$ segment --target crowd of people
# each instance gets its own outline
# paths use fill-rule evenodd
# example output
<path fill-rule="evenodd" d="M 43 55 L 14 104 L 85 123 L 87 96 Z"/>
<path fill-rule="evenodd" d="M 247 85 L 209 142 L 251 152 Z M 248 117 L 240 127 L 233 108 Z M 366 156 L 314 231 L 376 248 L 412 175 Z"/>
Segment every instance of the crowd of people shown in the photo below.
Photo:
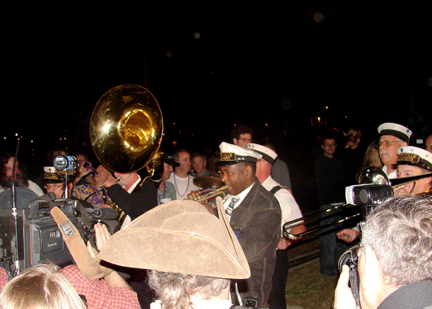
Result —
<path fill-rule="evenodd" d="M 30 303 L 52 302 L 49 308 L 178 308 L 287 308 L 285 291 L 289 267 L 287 251 L 292 244 L 301 241 L 302 237 L 290 238 L 287 233 L 298 235 L 308 230 L 303 221 L 287 226 L 286 222 L 302 218 L 302 212 L 293 194 L 288 166 L 278 155 L 275 146 L 267 142 L 260 144 L 253 142 L 254 130 L 245 125 L 236 125 L 231 133 L 231 139 L 220 144 L 216 155 L 209 157 L 198 151 L 179 148 L 172 153 L 163 152 L 163 172 L 156 178 L 143 177 L 139 172 L 122 173 L 110 171 L 101 164 L 94 167 L 84 151 L 75 152 L 75 172 L 67 177 L 52 166 L 46 166 L 40 179 L 30 181 L 24 164 L 7 153 L 1 155 L 2 170 L 0 191 L 8 191 L 14 184 L 32 193 L 17 207 L 25 208 L 28 201 L 36 196 L 51 194 L 55 199 L 68 198 L 77 200 L 86 208 L 116 209 L 118 225 L 112 236 L 104 225 L 95 224 L 96 248 L 84 243 L 78 232 L 70 237 L 61 227 L 70 220 L 58 208 L 51 211 L 76 264 L 61 269 L 53 265 L 39 265 L 26 270 L 8 282 L 4 270 L 0 277 L 0 300 L 1 308 L 31 308 Z M 395 123 L 384 123 L 378 127 L 378 137 L 365 149 L 361 147 L 362 131 L 353 128 L 346 132 L 346 148 L 336 156 L 337 138 L 331 134 L 320 137 L 322 153 L 313 164 L 320 211 L 344 204 L 346 186 L 363 182 L 362 170 L 372 167 L 378 168 L 390 179 L 427 174 L 423 177 L 393 189 L 395 197 L 382 204 L 358 225 L 334 230 L 326 228 L 320 231 L 320 271 L 322 275 L 340 277 L 335 298 L 335 308 L 355 308 L 346 268 L 339 274 L 338 259 L 361 234 L 361 248 L 359 252 L 360 300 L 363 308 L 412 308 L 393 306 L 394 302 L 408 294 L 416 295 L 422 305 L 432 305 L 431 297 L 432 241 L 432 199 L 425 194 L 432 188 L 432 159 L 431 152 L 432 135 L 426 139 L 425 149 L 408 145 L 412 133 L 409 128 Z M 198 179 L 210 179 L 214 184 L 227 186 L 225 197 L 197 203 L 193 201 L 203 188 Z M 13 296 L 15 289 L 25 284 L 38 286 L 33 293 L 40 295 L 40 299 L 32 295 L 18 299 Z M 405 265 L 413 274 L 399 281 L 401 265 Z M 405 242 L 396 242 L 392 227 L 402 226 L 402 220 L 407 227 L 394 232 Z M 333 217 L 320 216 L 320 225 L 342 215 L 337 210 Z M 68 155 L 63 149 L 50 153 L 51 158 Z M 370 282 L 379 283 L 372 294 L 368 286 Z M 411 255 L 409 262 L 403 253 L 406 246 Z M 388 256 L 387 247 L 392 247 L 392 257 Z"/>

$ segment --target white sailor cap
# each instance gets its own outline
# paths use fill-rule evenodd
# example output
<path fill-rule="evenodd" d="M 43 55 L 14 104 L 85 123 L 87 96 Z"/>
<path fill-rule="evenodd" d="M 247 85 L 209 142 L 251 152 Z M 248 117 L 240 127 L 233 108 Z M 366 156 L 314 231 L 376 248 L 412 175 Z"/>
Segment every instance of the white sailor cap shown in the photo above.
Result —
<path fill-rule="evenodd" d="M 240 146 L 224 142 L 222 142 L 219 147 L 220 149 L 220 160 L 217 164 L 217 166 L 226 166 L 236 164 L 242 162 L 249 162 L 256 163 L 258 159 L 262 159 L 262 155 L 252 150 L 245 147 Z"/>
<path fill-rule="evenodd" d="M 406 127 L 395 123 L 383 123 L 378 127 L 378 131 L 380 135 L 391 135 L 399 138 L 406 142 L 408 142 L 412 134 L 412 131 Z"/>
<path fill-rule="evenodd" d="M 249 143 L 247 146 L 247 148 L 251 149 L 258 153 L 262 155 L 262 159 L 266 160 L 267 161 L 272 164 L 274 164 L 274 162 L 278 155 L 272 150 L 269 148 L 265 146 L 259 144 L 253 143 Z"/>
<path fill-rule="evenodd" d="M 397 165 L 411 165 L 419 167 L 427 170 L 432 172 L 432 154 L 424 149 L 412 146 L 404 146 L 399 148 L 397 152 L 398 156 L 397 163 L 393 166 L 397 167 Z"/>

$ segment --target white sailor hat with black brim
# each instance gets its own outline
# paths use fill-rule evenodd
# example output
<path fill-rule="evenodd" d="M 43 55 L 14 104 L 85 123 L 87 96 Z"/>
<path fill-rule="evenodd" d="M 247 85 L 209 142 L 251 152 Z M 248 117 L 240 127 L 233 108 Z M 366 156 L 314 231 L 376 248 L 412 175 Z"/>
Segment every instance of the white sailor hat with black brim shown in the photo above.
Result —
<path fill-rule="evenodd" d="M 396 164 L 393 166 L 396 167 L 399 165 L 410 165 L 418 167 L 432 172 L 432 154 L 424 149 L 412 146 L 404 146 L 399 148 L 397 152 L 398 154 L 398 158 Z"/>
<path fill-rule="evenodd" d="M 278 156 L 276 152 L 275 152 L 269 148 L 259 144 L 253 143 L 249 143 L 247 146 L 247 148 L 251 149 L 256 152 L 263 156 L 261 158 L 267 161 L 271 164 L 273 165 L 275 160 L 277 157 Z"/>
<path fill-rule="evenodd" d="M 248 162 L 255 163 L 262 158 L 262 155 L 252 150 L 245 147 L 240 146 L 224 142 L 222 142 L 219 147 L 220 149 L 220 160 L 217 164 L 218 167 L 232 165 L 243 162 Z"/>
<path fill-rule="evenodd" d="M 378 131 L 380 135 L 380 136 L 385 135 L 391 135 L 397 137 L 406 142 L 408 142 L 412 134 L 412 131 L 408 128 L 404 126 L 394 123 L 383 123 L 378 127 Z"/>

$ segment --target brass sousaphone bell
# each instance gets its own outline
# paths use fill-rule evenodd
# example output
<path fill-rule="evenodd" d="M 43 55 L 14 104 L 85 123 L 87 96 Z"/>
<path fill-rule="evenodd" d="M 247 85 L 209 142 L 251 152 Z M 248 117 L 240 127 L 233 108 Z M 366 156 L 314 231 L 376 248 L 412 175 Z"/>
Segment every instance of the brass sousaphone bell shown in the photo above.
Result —
<path fill-rule="evenodd" d="M 90 139 L 95 154 L 99 160 L 105 167 L 114 172 L 125 173 L 137 171 L 146 166 L 157 155 L 162 140 L 163 132 L 163 122 L 162 113 L 158 103 L 154 96 L 145 88 L 139 85 L 131 84 L 125 84 L 113 88 L 107 91 L 98 101 L 92 113 L 90 123 Z"/>
<path fill-rule="evenodd" d="M 100 98 L 92 112 L 90 123 L 90 139 L 95 155 L 104 166 L 113 172 L 125 173 L 135 172 L 147 166 L 147 175 L 135 188 L 133 193 L 140 189 L 145 180 L 149 178 L 156 182 L 162 178 L 163 172 L 162 155 L 159 151 L 163 134 L 163 123 L 162 112 L 156 99 L 147 89 L 139 85 L 131 84 L 125 84 L 110 89 Z M 127 215 L 115 204 L 110 206 L 119 212 L 118 221 L 122 222 Z"/>

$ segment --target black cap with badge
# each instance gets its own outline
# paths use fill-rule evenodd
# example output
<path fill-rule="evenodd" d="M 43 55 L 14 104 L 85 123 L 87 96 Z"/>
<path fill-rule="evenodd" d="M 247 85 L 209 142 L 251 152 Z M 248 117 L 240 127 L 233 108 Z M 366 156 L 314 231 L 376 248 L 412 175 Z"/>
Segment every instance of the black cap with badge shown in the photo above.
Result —
<path fill-rule="evenodd" d="M 163 155 L 163 162 L 172 166 L 172 167 L 176 167 L 180 165 L 178 162 L 176 162 L 171 154 L 164 152 Z"/>

